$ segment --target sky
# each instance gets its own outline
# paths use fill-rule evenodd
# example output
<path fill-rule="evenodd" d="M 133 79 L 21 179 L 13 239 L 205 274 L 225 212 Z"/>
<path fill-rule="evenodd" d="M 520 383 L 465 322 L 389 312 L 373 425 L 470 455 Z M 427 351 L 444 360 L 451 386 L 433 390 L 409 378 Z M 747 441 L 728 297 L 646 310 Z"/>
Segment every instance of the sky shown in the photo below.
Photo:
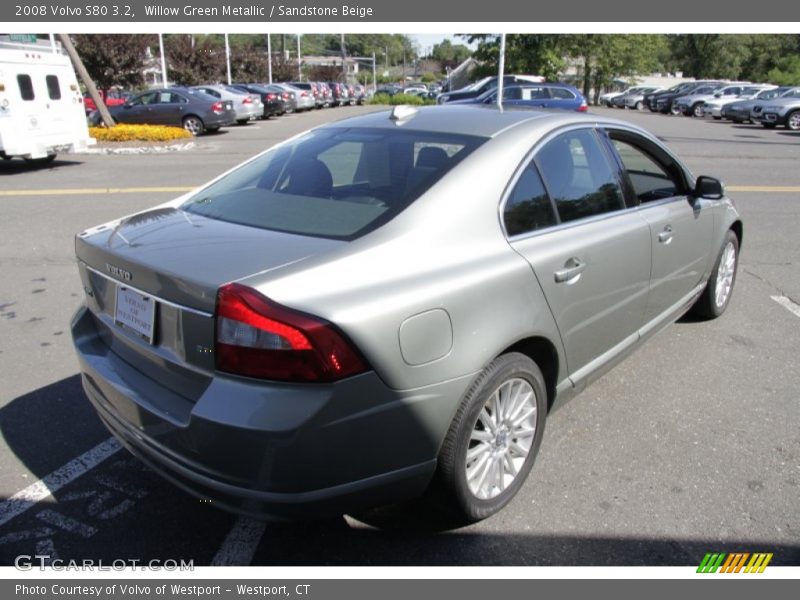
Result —
<path fill-rule="evenodd" d="M 419 47 L 419 49 L 423 54 L 427 54 L 428 49 L 441 42 L 445 39 L 449 39 L 454 44 L 462 44 L 467 45 L 466 40 L 451 34 L 409 34 L 409 37 L 415 41 Z"/>

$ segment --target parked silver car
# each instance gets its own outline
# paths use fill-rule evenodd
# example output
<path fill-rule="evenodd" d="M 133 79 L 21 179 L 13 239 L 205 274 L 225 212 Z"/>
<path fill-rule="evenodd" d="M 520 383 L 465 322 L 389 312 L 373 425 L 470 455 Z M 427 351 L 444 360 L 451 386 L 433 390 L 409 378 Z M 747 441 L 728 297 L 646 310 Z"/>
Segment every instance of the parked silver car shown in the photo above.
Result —
<path fill-rule="evenodd" d="M 656 93 L 664 89 L 660 87 L 640 87 L 632 90 L 632 91 L 612 99 L 611 104 L 616 107 L 639 110 L 643 110 L 645 107 L 644 99 L 646 95 Z"/>
<path fill-rule="evenodd" d="M 795 88 L 787 87 L 779 87 L 774 89 L 761 91 L 752 98 L 747 100 L 737 100 L 729 104 L 723 105 L 720 111 L 721 117 L 737 123 L 749 122 L 751 118 L 751 114 L 753 110 L 757 105 L 761 105 L 764 101 L 779 97 L 787 93 L 791 94 Z"/>
<path fill-rule="evenodd" d="M 687 95 L 676 98 L 673 103 L 674 111 L 675 115 L 681 113 L 686 116 L 702 117 L 704 113 L 704 103 L 708 100 L 712 100 L 716 98 L 728 98 L 732 100 L 736 98 L 741 92 L 745 85 L 740 83 L 715 86 L 705 86 L 697 88 Z"/>
<path fill-rule="evenodd" d="M 218 99 L 231 102 L 236 115 L 236 122 L 241 125 L 246 123 L 251 120 L 257 119 L 262 117 L 264 112 L 264 106 L 261 99 L 258 95 L 245 92 L 220 84 L 195 85 L 191 89 L 202 91 Z"/>
<path fill-rule="evenodd" d="M 658 139 L 634 125 L 594 115 L 467 106 L 399 107 L 322 126 L 278 145 L 174 202 L 85 231 L 76 236 L 78 268 L 86 296 L 71 325 L 85 391 L 105 424 L 134 454 L 179 486 L 226 509 L 264 516 L 299 517 L 347 511 L 431 493 L 461 521 L 483 519 L 501 509 L 518 492 L 534 463 L 549 410 L 574 395 L 688 308 L 709 319 L 723 314 L 732 296 L 743 224 L 718 179 L 693 176 Z"/>
<path fill-rule="evenodd" d="M 751 119 L 755 122 L 760 122 L 765 128 L 773 128 L 777 126 L 783 126 L 792 131 L 800 131 L 800 88 L 794 88 L 788 91 L 778 98 L 758 103 L 753 109 L 751 113 Z"/>
<path fill-rule="evenodd" d="M 734 102 L 743 101 L 751 99 L 755 99 L 766 92 L 777 89 L 777 86 L 765 84 L 753 84 L 755 85 L 742 86 L 740 92 L 735 96 L 720 94 L 711 99 L 704 100 L 702 111 L 704 117 L 710 116 L 716 120 L 722 120 L 722 111 L 725 106 Z"/>

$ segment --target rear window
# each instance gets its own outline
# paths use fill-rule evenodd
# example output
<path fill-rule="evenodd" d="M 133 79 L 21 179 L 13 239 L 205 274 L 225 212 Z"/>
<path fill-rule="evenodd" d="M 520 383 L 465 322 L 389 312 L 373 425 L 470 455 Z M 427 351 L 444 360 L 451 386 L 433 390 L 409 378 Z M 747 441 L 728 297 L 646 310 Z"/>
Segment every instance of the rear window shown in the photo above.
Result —
<path fill-rule="evenodd" d="M 266 153 L 241 167 L 211 186 L 203 190 L 182 205 L 182 210 L 216 219 L 261 228 L 310 236 L 349 240 L 362 236 L 389 221 L 408 206 L 451 169 L 486 140 L 480 137 L 393 129 L 328 128 L 315 131 Z"/>
<path fill-rule="evenodd" d="M 52 100 L 57 100 L 61 99 L 61 93 L 59 83 L 57 76 L 53 75 L 46 75 L 46 81 L 49 98 Z"/>

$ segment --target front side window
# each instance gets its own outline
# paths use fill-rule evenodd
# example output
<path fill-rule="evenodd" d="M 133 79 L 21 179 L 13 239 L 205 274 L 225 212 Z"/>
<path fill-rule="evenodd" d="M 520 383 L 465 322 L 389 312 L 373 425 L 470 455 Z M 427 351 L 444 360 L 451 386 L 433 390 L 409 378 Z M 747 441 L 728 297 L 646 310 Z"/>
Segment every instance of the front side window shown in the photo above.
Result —
<path fill-rule="evenodd" d="M 632 187 L 639 201 L 643 203 L 676 196 L 681 192 L 681 183 L 658 161 L 639 146 L 620 139 L 613 139 L 612 142 L 624 167 Z"/>
<path fill-rule="evenodd" d="M 589 129 L 581 129 L 562 134 L 545 144 L 536 154 L 536 161 L 550 196 L 554 201 L 561 221 L 565 222 L 619 210 L 624 208 L 623 196 L 616 173 L 609 162 L 607 155 L 593 131 Z"/>
<path fill-rule="evenodd" d="M 34 100 L 35 96 L 31 77 L 26 74 L 20 74 L 16 76 L 22 100 L 26 101 L 30 101 Z"/>
<path fill-rule="evenodd" d="M 393 129 L 324 128 L 272 150 L 239 168 L 209 187 L 199 192 L 182 206 L 183 210 L 217 219 L 266 229 L 333 239 L 355 239 L 391 220 L 486 140 L 480 137 Z"/>

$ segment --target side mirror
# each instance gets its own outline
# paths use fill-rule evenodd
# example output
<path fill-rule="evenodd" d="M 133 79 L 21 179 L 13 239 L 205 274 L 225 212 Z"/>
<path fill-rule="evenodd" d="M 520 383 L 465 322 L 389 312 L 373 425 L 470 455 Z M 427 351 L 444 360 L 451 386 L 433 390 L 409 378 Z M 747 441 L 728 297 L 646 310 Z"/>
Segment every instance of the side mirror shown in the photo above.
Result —
<path fill-rule="evenodd" d="M 693 196 L 697 197 L 715 200 L 721 199 L 724 195 L 724 188 L 721 181 L 713 177 L 700 175 L 697 179 L 693 192 Z"/>

